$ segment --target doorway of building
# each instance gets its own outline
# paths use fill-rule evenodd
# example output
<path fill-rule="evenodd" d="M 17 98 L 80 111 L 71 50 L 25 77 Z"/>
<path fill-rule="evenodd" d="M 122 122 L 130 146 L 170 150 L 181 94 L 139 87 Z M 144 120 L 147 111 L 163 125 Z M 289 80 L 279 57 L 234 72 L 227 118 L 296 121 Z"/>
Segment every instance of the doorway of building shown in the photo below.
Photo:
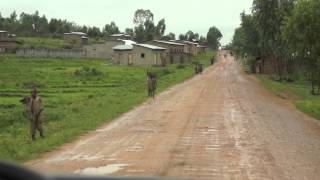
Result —
<path fill-rule="evenodd" d="M 132 54 L 129 54 L 128 57 L 128 65 L 133 65 L 133 58 Z"/>

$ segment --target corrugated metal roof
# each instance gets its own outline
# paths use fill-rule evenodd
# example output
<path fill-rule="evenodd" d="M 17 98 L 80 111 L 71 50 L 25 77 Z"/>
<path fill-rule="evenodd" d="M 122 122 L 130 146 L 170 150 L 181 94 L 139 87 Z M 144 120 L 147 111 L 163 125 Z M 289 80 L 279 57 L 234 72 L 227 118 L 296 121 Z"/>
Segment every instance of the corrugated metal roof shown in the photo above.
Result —
<path fill-rule="evenodd" d="M 183 41 L 188 44 L 198 45 L 199 43 L 192 42 L 190 41 Z"/>
<path fill-rule="evenodd" d="M 173 45 L 184 46 L 184 44 L 174 42 L 168 41 L 156 40 L 152 40 L 155 42 L 166 44 Z"/>
<path fill-rule="evenodd" d="M 88 34 L 81 32 L 71 32 L 69 33 L 63 33 L 66 35 L 72 34 L 77 35 L 82 35 L 86 36 Z"/>
<path fill-rule="evenodd" d="M 134 44 L 134 45 L 147 48 L 149 49 L 158 50 L 166 50 L 166 48 L 161 47 L 148 44 Z"/>
<path fill-rule="evenodd" d="M 130 45 L 137 44 L 135 41 L 129 40 L 117 39 L 120 41 L 125 42 L 125 45 Z"/>
<path fill-rule="evenodd" d="M 113 50 L 132 50 L 133 49 L 133 45 L 118 45 L 114 47 L 113 46 Z"/>
<path fill-rule="evenodd" d="M 131 35 L 121 33 L 119 34 L 113 34 L 108 36 L 113 37 L 120 37 L 125 36 L 129 37 Z"/>

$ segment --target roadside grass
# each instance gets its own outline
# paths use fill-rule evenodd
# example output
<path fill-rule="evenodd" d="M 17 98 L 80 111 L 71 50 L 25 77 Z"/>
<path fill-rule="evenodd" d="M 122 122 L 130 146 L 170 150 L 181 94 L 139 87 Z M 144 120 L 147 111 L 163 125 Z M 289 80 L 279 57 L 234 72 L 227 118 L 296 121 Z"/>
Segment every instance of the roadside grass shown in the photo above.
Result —
<path fill-rule="evenodd" d="M 50 38 L 42 37 L 19 37 L 18 39 L 22 41 L 22 43 L 21 47 L 24 48 L 64 48 L 66 45 L 63 40 L 63 39 Z"/>
<path fill-rule="evenodd" d="M 311 87 L 309 83 L 300 81 L 300 82 L 291 83 L 283 82 L 278 82 L 274 81 L 268 76 L 263 75 L 259 75 L 257 76 L 263 86 L 278 96 L 279 96 L 283 98 L 291 100 L 294 103 L 298 109 L 307 114 L 315 118 L 320 120 L 320 96 L 315 96 L 311 95 Z"/>
<path fill-rule="evenodd" d="M 22 162 L 39 157 L 42 153 L 50 151 L 59 146 L 65 143 L 71 142 L 81 135 L 96 128 L 102 124 L 108 122 L 143 102 L 148 99 L 146 89 L 147 84 L 146 79 L 146 68 L 140 67 L 135 67 L 117 66 L 106 60 L 64 59 L 52 59 L 18 58 L 13 55 L 0 55 L 0 159 L 16 160 Z M 29 123 L 23 115 L 23 107 L 19 102 L 20 98 L 30 94 L 30 88 L 34 82 L 38 87 L 45 106 L 43 117 L 45 132 L 45 139 L 40 139 L 38 135 L 36 141 L 32 143 L 29 131 Z M 158 67 L 153 67 L 148 70 L 156 72 L 158 77 L 158 93 L 173 85 L 181 82 L 193 76 L 194 74 L 194 66 L 192 63 L 183 65 L 171 65 L 162 68 Z M 214 55 L 214 51 L 194 58 L 204 64 L 209 64 L 209 59 Z"/>

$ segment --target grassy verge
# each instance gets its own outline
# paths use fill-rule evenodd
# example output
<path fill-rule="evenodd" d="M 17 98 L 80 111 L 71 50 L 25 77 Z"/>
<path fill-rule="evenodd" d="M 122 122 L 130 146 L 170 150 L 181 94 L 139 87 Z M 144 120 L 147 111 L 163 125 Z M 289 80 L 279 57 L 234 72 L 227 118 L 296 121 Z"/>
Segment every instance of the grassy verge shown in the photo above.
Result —
<path fill-rule="evenodd" d="M 60 39 L 49 38 L 41 37 L 20 37 L 17 39 L 21 40 L 22 44 L 21 47 L 24 48 L 63 48 L 68 45 L 66 44 L 65 44 L 62 38 Z"/>
<path fill-rule="evenodd" d="M 78 45 L 73 45 L 65 43 L 64 42 L 63 37 L 59 38 L 41 37 L 19 37 L 18 39 L 23 43 L 19 46 L 22 48 L 50 48 L 54 49 L 61 48 L 80 48 L 80 46 Z M 100 38 L 89 38 L 89 44 L 104 43 L 104 40 Z"/>
<path fill-rule="evenodd" d="M 267 76 L 265 76 L 259 75 L 258 78 L 264 87 L 280 97 L 285 98 L 291 100 L 295 104 L 297 108 L 303 112 L 304 112 L 309 115 L 320 120 L 320 96 L 314 96 L 310 94 L 311 89 L 310 85 L 306 83 L 302 82 L 292 83 L 282 83 L 274 81 Z"/>
<path fill-rule="evenodd" d="M 7 159 L 19 161 L 24 161 L 36 158 L 41 154 L 73 140 L 88 131 L 96 128 L 100 125 L 111 120 L 146 100 L 146 68 L 140 67 L 126 67 L 113 65 L 110 61 L 74 59 L 70 60 L 62 59 L 29 59 L 18 58 L 13 55 L 0 55 L 0 159 Z M 45 106 L 43 116 L 46 138 L 42 139 L 38 138 L 36 142 L 31 142 L 29 131 L 29 123 L 23 115 L 23 106 L 18 102 L 21 97 L 30 94 L 30 88 L 34 82 L 37 84 Z M 158 90 L 161 91 L 194 75 L 194 67 L 191 63 L 185 65 L 170 65 L 164 68 L 152 68 L 157 74 L 159 78 Z M 213 52 L 211 52 L 206 55 L 197 56 L 194 60 L 199 61 L 204 64 L 208 64 Z"/>

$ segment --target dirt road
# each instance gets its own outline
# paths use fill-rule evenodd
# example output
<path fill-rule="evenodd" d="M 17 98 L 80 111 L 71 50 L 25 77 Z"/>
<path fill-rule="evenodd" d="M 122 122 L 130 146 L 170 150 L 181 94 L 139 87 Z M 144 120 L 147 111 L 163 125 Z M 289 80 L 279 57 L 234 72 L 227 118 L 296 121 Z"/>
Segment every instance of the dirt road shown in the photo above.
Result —
<path fill-rule="evenodd" d="M 83 174 L 122 175 L 145 176 L 162 176 L 185 177 L 197 179 L 301 179 L 320 179 L 320 124 L 317 120 L 310 118 L 296 110 L 293 105 L 286 101 L 270 94 L 259 85 L 254 78 L 243 73 L 232 57 L 225 58 L 221 56 L 218 63 L 208 69 L 202 74 L 172 88 L 156 97 L 155 101 L 150 100 L 110 123 L 84 136 L 75 142 L 64 146 L 58 150 L 47 154 L 41 159 L 26 164 L 42 172 L 67 172 Z"/>

